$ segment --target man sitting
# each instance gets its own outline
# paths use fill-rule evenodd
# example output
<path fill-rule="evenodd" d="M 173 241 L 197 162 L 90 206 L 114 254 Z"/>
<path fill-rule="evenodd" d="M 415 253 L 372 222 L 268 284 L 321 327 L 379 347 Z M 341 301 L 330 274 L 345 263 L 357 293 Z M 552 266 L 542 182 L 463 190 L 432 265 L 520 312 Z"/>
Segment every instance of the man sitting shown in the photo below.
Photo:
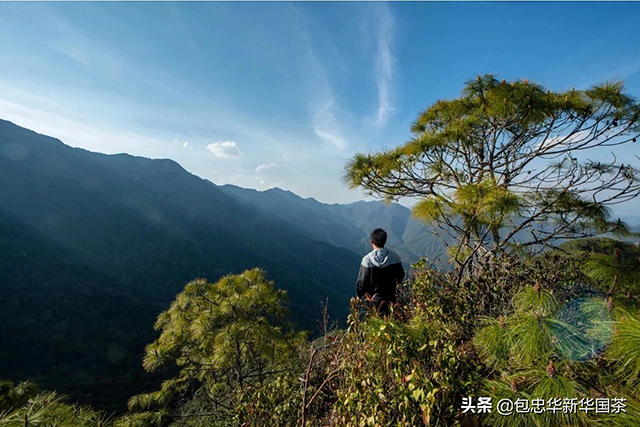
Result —
<path fill-rule="evenodd" d="M 382 228 L 377 228 L 371 234 L 370 239 L 373 250 L 363 257 L 360 268 L 356 286 L 356 293 L 359 299 L 367 295 L 370 301 L 381 315 L 388 315 L 390 307 L 395 301 L 396 285 L 402 281 L 405 275 L 399 256 L 394 252 L 384 248 L 387 240 L 387 234 Z"/>

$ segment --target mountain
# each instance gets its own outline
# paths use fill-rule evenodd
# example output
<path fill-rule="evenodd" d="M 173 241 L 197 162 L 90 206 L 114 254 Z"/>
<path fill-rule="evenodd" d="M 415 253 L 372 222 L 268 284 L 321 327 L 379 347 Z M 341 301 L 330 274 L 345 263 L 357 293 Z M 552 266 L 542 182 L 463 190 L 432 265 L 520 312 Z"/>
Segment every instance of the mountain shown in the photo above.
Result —
<path fill-rule="evenodd" d="M 640 229 L 640 216 L 634 215 L 624 215 L 626 216 L 621 216 L 621 220 L 628 224 L 630 226 L 635 229 Z"/>
<path fill-rule="evenodd" d="M 131 390 L 149 389 L 157 385 L 159 377 L 142 372 L 140 358 L 146 343 L 154 339 L 154 332 L 149 326 L 163 307 L 160 303 L 149 300 L 118 284 L 114 278 L 73 262 L 70 254 L 41 233 L 4 211 L 0 210 L 0 334 L 0 378 L 32 379 L 46 387 L 57 388 L 76 397 L 83 402 L 103 408 L 122 408 Z"/>
<path fill-rule="evenodd" d="M 622 238 L 625 240 L 635 242 L 637 243 L 640 242 L 640 216 L 623 216 L 621 219 L 627 224 L 631 233 L 635 233 L 635 235 Z"/>
<path fill-rule="evenodd" d="M 308 310 L 327 295 L 337 304 L 346 305 L 347 297 L 351 295 L 359 258 L 354 252 L 317 241 L 265 218 L 258 212 L 236 202 L 210 182 L 189 173 L 172 160 L 154 160 L 126 155 L 104 155 L 66 146 L 61 141 L 34 133 L 5 121 L 0 123 L 1 156 L 0 165 L 0 208 L 37 230 L 68 251 L 78 262 L 117 277 L 120 283 L 168 302 L 193 277 L 204 277 L 214 280 L 225 274 L 257 266 L 264 268 L 278 285 L 288 290 L 295 319 L 299 321 L 309 320 Z"/>
<path fill-rule="evenodd" d="M 359 254 L 364 254 L 370 250 L 369 235 L 372 230 L 378 227 L 384 228 L 389 235 L 388 246 L 398 252 L 406 267 L 418 260 L 426 258 L 439 268 L 449 268 L 442 241 L 433 235 L 434 228 L 412 217 L 409 209 L 397 203 L 388 204 L 381 201 L 360 201 L 349 204 L 324 204 L 312 198 L 303 198 L 291 192 L 277 188 L 260 191 L 229 185 L 218 187 L 238 202 L 257 210 L 266 217 L 294 229 L 315 239 L 352 250 Z M 630 226 L 630 231 L 640 234 L 640 216 L 626 216 L 621 218 Z M 530 238 L 529 230 L 524 230 L 515 236 L 514 241 L 526 241 Z M 638 242 L 639 238 L 635 235 L 627 237 L 615 237 L 632 242 Z M 445 239 L 447 233 L 440 233 Z"/>
<path fill-rule="evenodd" d="M 0 309 L 0 343 L 0 377 L 21 380 L 34 377 L 42 386 L 72 395 L 75 399 L 106 409 L 122 409 L 126 396 L 147 390 L 157 378 L 143 375 L 140 362 L 144 346 L 154 339 L 153 321 L 188 281 L 200 276 L 214 282 L 224 275 L 255 267 L 263 268 L 278 287 L 288 291 L 292 320 L 304 329 L 315 330 L 321 302 L 328 298 L 331 318 L 345 321 L 361 257 L 370 250 L 368 234 L 376 227 L 384 227 L 389 234 L 389 246 L 398 251 L 406 265 L 425 256 L 432 258 L 442 247 L 428 233 L 429 228 L 411 217 L 410 210 L 400 205 L 377 202 L 358 202 L 346 205 L 321 203 L 277 188 L 262 192 L 231 186 L 218 186 L 189 173 L 172 160 L 155 160 L 123 154 L 105 155 L 67 146 L 63 142 L 0 120 Z"/>
<path fill-rule="evenodd" d="M 237 201 L 257 210 L 267 218 L 292 228 L 315 239 L 346 248 L 363 255 L 370 250 L 369 235 L 373 229 L 380 227 L 388 232 L 388 246 L 398 252 L 406 266 L 425 257 L 433 261 L 443 249 L 441 241 L 429 233 L 433 230 L 429 225 L 411 217 L 411 210 L 397 203 L 386 204 L 380 201 L 369 202 L 361 201 L 349 204 L 324 204 L 312 198 L 303 198 L 291 192 L 277 188 L 261 191 L 243 188 L 232 185 L 225 185 L 218 188 Z"/>
<path fill-rule="evenodd" d="M 122 346 L 126 337 L 138 334 L 133 347 L 127 348 L 127 355 L 139 368 L 143 345 L 148 343 L 155 317 L 190 280 L 200 276 L 216 282 L 223 275 L 255 267 L 265 268 L 269 279 L 288 292 L 293 321 L 303 328 L 315 330 L 320 303 L 328 298 L 331 317 L 344 321 L 352 294 L 361 256 L 348 249 L 315 239 L 266 217 L 257 210 L 234 200 L 212 183 L 190 174 L 172 160 L 154 160 L 122 154 L 106 155 L 70 147 L 56 139 L 38 134 L 5 121 L 0 121 L 0 210 L 3 220 L 2 236 L 4 260 L 0 272 L 1 324 L 12 325 L 11 333 L 3 335 L 0 362 L 0 377 L 20 380 L 42 371 L 44 362 L 54 365 L 66 357 L 73 359 L 72 350 L 103 343 L 102 353 L 109 352 L 110 345 Z M 44 380 L 43 385 L 77 396 L 86 396 L 98 391 L 51 383 Z M 88 374 L 84 364 L 47 368 L 60 371 L 58 377 Z M 105 358 L 92 352 L 94 359 L 88 365 L 93 372 L 105 368 Z M 105 328 L 114 330 L 93 342 L 91 332 Z M 51 340 L 63 329 L 64 340 L 54 345 Z M 141 391 L 142 383 L 126 391 L 130 394 Z M 116 348 L 111 355 L 123 353 Z M 98 401 L 104 397 L 93 394 Z"/>
<path fill-rule="evenodd" d="M 362 252 L 363 248 L 361 230 L 355 228 L 342 216 L 341 205 L 328 205 L 320 203 L 313 199 L 304 199 L 290 192 L 276 188 L 262 192 L 256 190 L 243 188 L 231 185 L 225 185 L 218 188 L 237 202 L 257 211 L 265 218 L 291 228 L 302 234 L 333 245 L 346 248 L 358 253 Z"/>

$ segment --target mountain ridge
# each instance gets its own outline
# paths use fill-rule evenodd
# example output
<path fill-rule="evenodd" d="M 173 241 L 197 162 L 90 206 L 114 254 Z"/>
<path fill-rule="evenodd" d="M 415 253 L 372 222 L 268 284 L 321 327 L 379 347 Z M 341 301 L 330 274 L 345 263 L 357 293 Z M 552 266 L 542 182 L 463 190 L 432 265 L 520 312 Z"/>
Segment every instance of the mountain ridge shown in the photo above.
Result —
<path fill-rule="evenodd" d="M 383 227 L 388 233 L 388 246 L 398 252 L 406 267 L 419 259 L 427 258 L 433 261 L 442 248 L 441 242 L 434 239 L 429 233 L 432 227 L 413 217 L 410 209 L 397 203 L 388 204 L 382 201 L 358 201 L 347 204 L 325 204 L 313 198 L 303 198 L 287 190 L 276 188 L 261 191 L 228 184 L 218 187 L 237 200 L 252 206 L 265 214 L 299 230 L 308 233 L 317 239 L 326 241 L 332 244 L 345 247 L 363 255 L 370 250 L 369 235 L 374 228 Z"/>
<path fill-rule="evenodd" d="M 409 224 L 420 228 L 405 207 L 362 201 L 346 205 L 322 203 L 313 198 L 304 199 L 287 190 L 252 191 L 232 186 L 220 186 L 191 173 L 171 159 L 152 159 L 121 153 L 108 155 L 68 146 L 61 141 L 0 119 L 0 230 L 3 235 L 0 249 L 5 256 L 0 265 L 0 323 L 12 326 L 2 338 L 5 350 L 0 351 L 0 375 L 17 381 L 36 376 L 41 384 L 106 409 L 122 408 L 114 378 L 126 378 L 127 394 L 141 392 L 147 383 L 140 381 L 142 349 L 153 337 L 154 316 L 163 310 L 188 281 L 201 277 L 213 282 L 226 275 L 255 267 L 263 268 L 278 287 L 288 292 L 291 319 L 303 329 L 314 330 L 321 315 L 320 304 L 327 299 L 330 317 L 344 324 L 362 256 L 369 251 L 368 234 L 379 225 L 389 231 L 389 245 L 397 250 L 407 264 L 418 254 L 414 249 L 402 247 Z M 77 360 L 72 369 L 64 359 Z"/>
<path fill-rule="evenodd" d="M 22 239 L 3 239 L 2 251 L 13 256 L 0 269 L 0 322 L 22 328 L 34 322 L 29 341 L 20 340 L 17 333 L 4 337 L 0 360 L 0 373 L 5 378 L 24 380 L 13 376 L 42 371 L 38 355 L 44 353 L 61 354 L 73 359 L 72 349 L 82 348 L 85 336 L 74 332 L 94 327 L 101 322 L 102 299 L 85 301 L 82 296 L 91 294 L 99 283 L 104 295 L 112 295 L 108 283 L 125 290 L 124 300 L 114 305 L 131 312 L 136 322 L 111 311 L 108 329 L 114 332 L 112 345 L 125 345 L 114 337 L 134 337 L 124 350 L 137 367 L 131 375 L 138 378 L 143 347 L 149 342 L 155 315 L 164 309 L 187 282 L 195 278 L 204 278 L 213 282 L 226 275 L 255 267 L 263 268 L 278 287 L 288 292 L 291 317 L 302 329 L 315 330 L 322 302 L 328 299 L 331 317 L 344 323 L 357 274 L 360 256 L 347 249 L 316 240 L 264 218 L 261 214 L 238 203 L 218 189 L 214 184 L 190 173 L 173 160 L 156 160 L 122 154 L 106 155 L 68 146 L 59 140 L 33 132 L 6 121 L 0 121 L 0 211 L 7 220 L 3 230 L 24 231 L 24 238 L 37 235 L 37 245 L 49 249 L 32 252 L 30 257 L 17 256 L 24 251 Z M 132 366 L 108 367 L 114 357 L 104 359 L 98 350 L 87 351 L 94 363 L 78 364 L 77 372 L 68 372 L 69 366 L 56 361 L 43 385 L 78 397 L 81 402 L 91 403 L 95 398 L 104 407 L 111 407 L 105 401 L 111 393 L 90 386 L 102 370 L 124 376 Z M 59 384 L 70 375 L 89 375 L 93 380 Z M 86 304 L 96 313 L 92 324 L 91 312 L 75 316 Z M 49 338 L 57 335 L 65 348 L 58 348 Z M 48 313 L 57 313 L 54 322 L 47 321 Z M 96 279 L 87 279 L 84 271 L 92 271 Z M 104 296 L 104 304 L 120 297 Z M 65 319 L 60 313 L 70 313 Z M 150 312 L 147 307 L 158 307 Z"/>
<path fill-rule="evenodd" d="M 244 225 L 238 221 L 238 206 L 212 183 L 188 172 L 172 160 L 155 160 L 123 154 L 104 155 L 62 145 L 57 147 L 66 150 L 66 155 L 49 158 L 52 153 L 49 146 L 37 147 L 48 156 L 38 163 L 39 169 L 28 178 L 33 180 L 39 173 L 58 180 L 60 185 L 74 186 L 75 195 L 61 193 L 56 196 L 65 198 L 65 204 L 84 202 L 82 209 L 96 220 L 100 220 L 100 212 L 90 208 L 92 203 L 98 201 L 107 203 L 119 212 L 114 213 L 127 220 L 138 220 L 137 229 L 128 231 L 133 234 L 155 233 L 162 227 L 166 239 L 172 239 L 178 235 L 182 238 L 193 239 L 195 234 L 185 226 L 186 220 L 207 222 L 211 218 L 218 220 L 216 228 L 208 230 L 219 239 L 227 238 L 225 252 L 234 251 L 245 252 L 247 244 L 256 249 L 256 239 L 246 238 L 241 245 L 229 236 L 235 228 L 257 224 L 263 225 L 259 216 L 250 211 L 243 211 Z M 37 203 L 14 190 L 6 192 L 6 186 L 2 199 L 14 201 L 4 206 L 7 210 L 22 217 L 66 245 L 71 245 L 80 253 L 95 253 L 96 238 L 87 243 L 87 228 L 95 228 L 95 223 L 83 223 L 81 218 L 68 210 L 63 213 L 74 221 L 73 227 L 64 227 L 65 219 L 55 211 L 60 208 L 60 200 Z M 18 172 L 9 170 L 17 162 L 9 162 L 4 175 L 13 173 L 14 179 Z M 46 192 L 51 190 L 51 182 L 39 182 Z M 104 181 L 110 181 L 109 194 L 104 194 Z M 34 181 L 26 188 L 21 189 L 27 193 L 33 191 Z M 193 197 L 184 191 L 198 191 L 198 197 Z M 290 230 L 277 230 L 292 238 Z M 41 152 L 31 153 L 31 157 L 43 156 Z M 315 243 L 309 241 L 304 244 L 311 249 Z M 133 186 L 139 187 L 136 194 L 129 190 Z M 84 183 L 77 176 L 77 172 L 83 173 Z M 279 245 L 275 240 L 261 244 Z M 114 252 L 99 255 L 109 258 Z M 50 225 L 43 227 L 38 219 Z M 272 247 L 267 251 L 261 250 L 262 254 L 273 251 Z M 102 236 L 105 243 L 109 241 L 108 236 Z M 47 216 L 39 215 L 43 211 L 48 211 Z M 82 157 L 84 162 L 77 162 L 77 157 Z M 71 167 L 75 168 L 74 173 L 69 174 Z M 119 226 L 126 226 L 126 220 Z"/>

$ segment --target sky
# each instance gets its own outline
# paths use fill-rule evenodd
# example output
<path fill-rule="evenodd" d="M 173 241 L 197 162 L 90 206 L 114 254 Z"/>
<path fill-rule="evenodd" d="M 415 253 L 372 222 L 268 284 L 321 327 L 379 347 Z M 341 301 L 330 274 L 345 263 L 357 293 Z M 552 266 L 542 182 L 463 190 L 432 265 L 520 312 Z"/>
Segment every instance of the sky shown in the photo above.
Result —
<path fill-rule="evenodd" d="M 528 79 L 554 90 L 585 87 L 611 79 L 624 79 L 628 92 L 640 98 L 640 3 L 434 3 L 0 3 L 0 118 L 60 139 L 69 145 L 108 154 L 124 152 L 145 157 L 174 159 L 188 171 L 217 184 L 228 183 L 261 190 L 277 186 L 326 203 L 346 203 L 364 198 L 360 190 L 348 190 L 340 179 L 346 161 L 357 152 L 373 152 L 403 144 L 410 136 L 410 126 L 420 112 L 437 100 L 458 97 L 465 81 L 479 74 L 492 73 L 500 79 Z M 640 215 L 640 202 L 635 201 L 617 208 L 621 215 Z M 632 160 L 636 146 L 623 149 L 622 156 Z"/>

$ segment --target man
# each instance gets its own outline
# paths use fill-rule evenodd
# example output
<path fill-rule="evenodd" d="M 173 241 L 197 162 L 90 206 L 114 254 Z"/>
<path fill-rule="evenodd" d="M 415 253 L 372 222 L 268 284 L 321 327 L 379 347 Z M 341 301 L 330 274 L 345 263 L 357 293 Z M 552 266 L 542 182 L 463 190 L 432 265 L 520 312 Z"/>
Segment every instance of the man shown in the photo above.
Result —
<path fill-rule="evenodd" d="M 356 293 L 359 299 L 367 295 L 381 315 L 389 315 L 389 309 L 391 304 L 395 303 L 395 297 L 396 285 L 402 281 L 405 275 L 400 259 L 397 254 L 384 247 L 387 240 L 387 234 L 383 229 L 377 228 L 371 234 L 370 239 L 373 250 L 363 257 L 360 268 L 356 288 Z"/>

